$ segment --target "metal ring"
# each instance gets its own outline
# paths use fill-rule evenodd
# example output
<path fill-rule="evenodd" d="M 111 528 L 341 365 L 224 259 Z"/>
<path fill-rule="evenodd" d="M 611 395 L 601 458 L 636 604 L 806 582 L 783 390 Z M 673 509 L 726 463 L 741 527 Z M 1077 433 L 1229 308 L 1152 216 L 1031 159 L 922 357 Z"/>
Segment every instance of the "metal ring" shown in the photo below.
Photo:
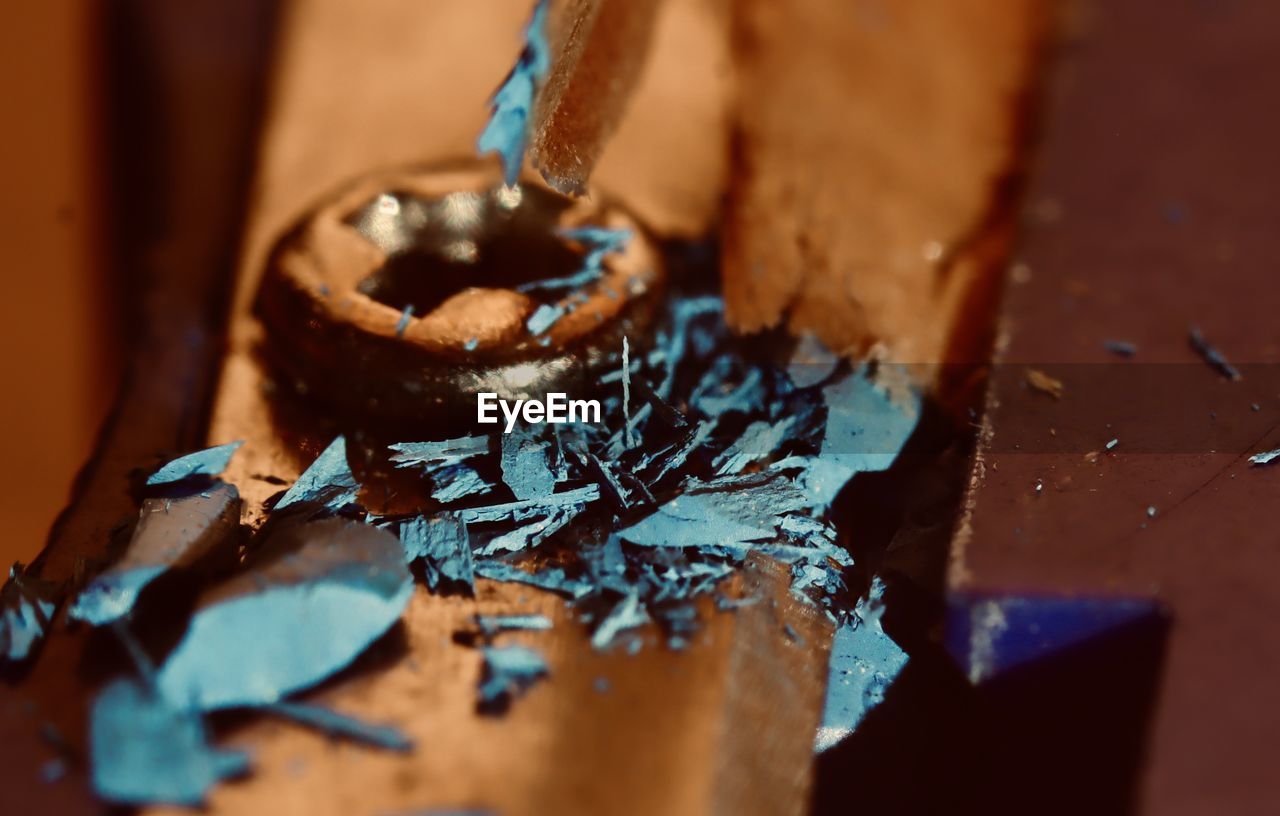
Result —
<path fill-rule="evenodd" d="M 666 278 L 660 254 L 637 220 L 599 192 L 573 200 L 530 182 L 507 188 L 495 163 L 472 161 L 449 166 L 402 171 L 364 179 L 313 211 L 279 241 L 270 257 L 255 306 L 268 331 L 263 350 L 301 392 L 318 396 L 339 411 L 388 420 L 474 420 L 476 392 L 494 392 L 504 399 L 529 399 L 553 391 L 588 391 L 602 368 L 613 364 L 623 334 L 635 341 L 647 335 Z M 559 296 L 538 291 L 536 282 L 581 271 L 589 249 L 561 233 L 586 226 L 630 231 L 628 242 L 601 262 L 599 276 Z M 543 305 L 560 314 L 544 332 L 534 333 L 527 322 Z"/>

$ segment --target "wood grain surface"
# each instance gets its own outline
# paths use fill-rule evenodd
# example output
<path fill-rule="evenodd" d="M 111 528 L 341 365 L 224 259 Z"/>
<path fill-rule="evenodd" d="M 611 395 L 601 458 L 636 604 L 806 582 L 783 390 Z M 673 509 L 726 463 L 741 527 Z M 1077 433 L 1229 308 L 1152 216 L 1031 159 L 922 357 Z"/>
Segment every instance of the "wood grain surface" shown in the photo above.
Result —
<path fill-rule="evenodd" d="M 739 83 L 736 165 L 725 219 L 724 290 L 730 322 L 743 331 L 785 325 L 794 333 L 812 332 L 834 349 L 857 355 L 878 344 L 893 361 L 917 363 L 983 359 L 987 349 L 964 335 L 979 332 L 996 299 L 1001 260 L 1008 248 L 1012 213 L 1006 187 L 1021 168 L 1023 98 L 1033 90 L 1036 64 L 1047 27 L 1046 4 L 1036 0 L 984 0 L 865 2 L 743 0 L 735 5 L 734 41 Z"/>

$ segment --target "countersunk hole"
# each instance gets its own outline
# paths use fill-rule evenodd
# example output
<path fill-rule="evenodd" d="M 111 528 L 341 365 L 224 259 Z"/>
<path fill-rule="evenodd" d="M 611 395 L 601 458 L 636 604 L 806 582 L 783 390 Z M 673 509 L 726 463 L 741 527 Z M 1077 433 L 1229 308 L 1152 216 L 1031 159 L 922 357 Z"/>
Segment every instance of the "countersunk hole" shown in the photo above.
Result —
<path fill-rule="evenodd" d="M 580 270 L 585 253 L 572 247 L 555 233 L 562 213 L 570 204 L 569 199 L 536 187 L 497 188 L 483 193 L 460 192 L 429 200 L 399 190 L 381 194 L 347 218 L 346 222 L 389 255 L 386 264 L 357 285 L 359 292 L 400 311 L 411 305 L 418 316 L 425 315 L 455 294 L 469 287 L 512 288 L 534 281 L 568 276 Z M 559 296 L 533 290 L 530 296 L 555 301 Z"/>

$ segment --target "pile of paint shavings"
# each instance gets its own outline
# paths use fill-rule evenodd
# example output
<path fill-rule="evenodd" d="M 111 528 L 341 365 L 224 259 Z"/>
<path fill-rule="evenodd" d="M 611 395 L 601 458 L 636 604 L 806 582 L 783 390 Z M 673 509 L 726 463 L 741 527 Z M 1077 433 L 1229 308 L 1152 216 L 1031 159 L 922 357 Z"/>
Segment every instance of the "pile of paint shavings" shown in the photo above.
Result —
<path fill-rule="evenodd" d="M 409 743 L 394 727 L 368 724 L 288 699 L 343 670 L 400 618 L 412 589 L 411 569 L 432 592 L 473 591 L 476 577 L 535 586 L 561 595 L 590 630 L 595 649 L 642 648 L 638 628 L 656 623 L 670 648 L 681 649 L 699 626 L 699 602 L 708 598 L 725 611 L 760 599 L 731 597 L 720 586 L 758 552 L 789 566 L 792 592 L 846 627 L 857 624 L 842 572 L 853 563 L 825 515 L 838 492 L 856 473 L 887 469 L 915 427 L 918 404 L 889 396 L 866 366 L 853 367 L 804 342 L 789 361 L 753 362 L 725 327 L 718 297 L 672 298 L 653 345 L 601 379 L 605 423 L 526 426 L 513 433 L 393 444 L 387 461 L 421 475 L 428 511 L 400 517 L 369 514 L 359 503 L 360 486 L 347 461 L 346 440 L 338 436 L 278 500 L 247 546 L 244 564 L 200 590 L 183 634 L 162 656 L 154 659 L 132 634 L 147 618 L 145 596 L 157 585 L 227 542 L 227 535 L 208 535 L 235 489 L 213 478 L 235 447 L 210 449 L 170 463 L 155 478 L 171 508 L 194 502 L 193 529 L 166 549 L 137 531 L 120 563 L 90 584 L 75 606 L 87 623 L 108 624 L 134 658 L 136 673 L 109 682 L 94 703 L 91 719 L 94 789 L 110 801 L 199 803 L 216 781 L 249 769 L 244 756 L 210 747 L 203 720 L 208 713 L 245 708 L 392 750 L 408 750 Z M 477 618 L 484 666 L 477 688 L 477 710 L 494 713 L 550 673 L 546 662 L 533 648 L 492 643 L 502 631 L 547 629 L 545 617 Z M 125 581 L 125 593 L 104 592 L 132 565 L 141 565 L 143 579 Z"/>
<path fill-rule="evenodd" d="M 407 559 L 431 591 L 472 590 L 476 577 L 527 584 L 562 595 L 591 630 L 595 648 L 641 648 L 633 630 L 655 622 L 671 648 L 682 648 L 698 625 L 698 600 L 710 595 L 722 610 L 742 602 L 718 592 L 721 582 L 739 570 L 752 552 L 770 556 L 790 566 L 793 593 L 819 606 L 838 623 L 851 620 L 843 570 L 853 563 L 825 516 L 837 493 L 855 473 L 887 469 L 915 427 L 918 406 L 911 396 L 904 405 L 876 385 L 867 367 L 851 367 L 805 343 L 790 365 L 752 362 L 725 329 L 718 297 L 675 298 L 652 349 L 602 378 L 605 423 L 521 427 L 514 433 L 392 444 L 389 463 L 419 473 L 435 507 L 425 514 L 399 517 L 365 515 L 370 524 L 397 532 Z M 357 489 L 338 437 L 275 507 L 300 498 L 352 513 Z M 545 675 L 545 667 L 522 654 L 520 682 L 486 649 L 487 677 L 478 693 L 481 708 Z"/>
<path fill-rule="evenodd" d="M 538 425 L 503 434 L 391 445 L 390 463 L 419 472 L 437 508 L 421 516 L 369 518 L 371 523 L 397 531 L 409 558 L 431 589 L 470 588 L 475 577 L 530 584 L 563 595 L 592 632 L 592 642 L 599 650 L 634 641 L 627 634 L 650 622 L 658 624 L 671 648 L 681 648 L 698 625 L 697 599 L 711 595 L 722 607 L 733 604 L 717 588 L 756 552 L 789 565 L 793 592 L 843 622 L 852 606 L 841 573 L 853 563 L 825 515 L 837 493 L 855 473 L 887 469 L 915 427 L 917 404 L 901 404 L 876 385 L 867 367 L 851 367 L 832 358 L 792 365 L 751 362 L 725 328 L 718 297 L 677 297 L 652 349 L 602 378 L 605 424 Z"/>

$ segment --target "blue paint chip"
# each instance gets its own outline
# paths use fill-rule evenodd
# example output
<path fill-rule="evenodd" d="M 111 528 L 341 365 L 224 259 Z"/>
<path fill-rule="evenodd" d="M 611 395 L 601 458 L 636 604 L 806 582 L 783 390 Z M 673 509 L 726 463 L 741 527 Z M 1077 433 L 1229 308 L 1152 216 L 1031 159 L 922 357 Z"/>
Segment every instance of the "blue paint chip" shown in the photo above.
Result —
<path fill-rule="evenodd" d="M 407 329 L 414 314 L 414 307 L 411 303 L 404 308 L 397 322 L 395 332 L 397 337 L 403 337 L 404 333 Z"/>
<path fill-rule="evenodd" d="M 414 588 L 399 540 L 374 526 L 333 517 L 322 521 L 296 524 L 273 533 L 244 572 L 202 592 L 184 635 L 159 668 L 156 680 L 161 693 L 173 706 L 206 710 L 275 703 L 296 692 L 313 686 L 345 667 L 399 620 Z"/>
<path fill-rule="evenodd" d="M 456 512 L 440 514 L 431 518 L 419 517 L 401 523 L 400 538 L 407 562 L 422 560 L 428 587 L 432 590 L 439 588 L 447 581 L 473 588 L 474 582 L 474 570 L 471 546 L 466 524 Z"/>
<path fill-rule="evenodd" d="M 547 451 L 549 443 L 535 439 L 523 432 L 502 435 L 501 466 L 504 481 L 518 500 L 542 498 L 553 494 L 557 479 L 549 467 Z"/>
<path fill-rule="evenodd" d="M 563 306 L 556 304 L 541 304 L 526 321 L 526 326 L 529 333 L 535 336 L 541 335 L 548 331 L 566 312 Z"/>
<path fill-rule="evenodd" d="M 554 567 L 533 571 L 525 570 L 504 561 L 487 559 L 477 561 L 475 565 L 475 576 L 491 580 L 509 583 L 520 583 L 559 594 L 572 599 L 582 598 L 592 591 L 592 586 L 586 582 L 570 577 L 563 568 Z"/>
<path fill-rule="evenodd" d="M 815 752 L 819 753 L 832 748 L 854 732 L 867 713 L 882 702 L 887 690 L 908 663 L 908 655 L 882 628 L 884 583 L 877 577 L 873 581 L 866 597 L 859 602 L 854 615 L 837 628 L 832 641 L 826 695 L 821 724 L 815 742 Z"/>
<path fill-rule="evenodd" d="M 445 504 L 481 494 L 490 490 L 494 485 L 485 479 L 474 469 L 466 465 L 459 464 L 442 466 L 429 471 L 432 484 L 431 497 L 440 503 Z"/>
<path fill-rule="evenodd" d="M 137 680 L 122 678 L 110 682 L 95 698 L 90 716 L 91 781 L 95 792 L 105 800 L 123 804 L 174 804 L 194 807 L 203 804 L 208 790 L 222 779 L 247 774 L 250 760 L 245 753 L 213 749 L 208 743 L 205 729 L 199 713 L 177 706 L 173 706 Z"/>
<path fill-rule="evenodd" d="M 174 498 L 151 498 L 144 500 L 137 523 L 125 552 L 117 563 L 91 580 L 76 599 L 68 613 L 71 618 L 99 626 L 124 618 L 131 613 L 141 593 L 157 579 L 173 570 L 191 569 L 220 553 L 228 564 L 234 560 L 238 543 L 234 534 L 238 530 L 241 504 L 238 491 L 233 485 L 218 482 L 201 492 Z"/>
<path fill-rule="evenodd" d="M 386 750 L 404 753 L 413 750 L 413 741 L 399 729 L 389 725 L 369 723 L 359 719 L 322 706 L 286 701 L 263 706 L 260 710 L 334 737 L 346 739 Z"/>
<path fill-rule="evenodd" d="M 484 660 L 483 676 L 478 689 L 479 705 L 484 710 L 505 702 L 524 692 L 538 681 L 549 674 L 549 668 L 544 658 L 535 650 L 521 646 L 512 645 L 500 647 L 485 647 L 481 649 Z"/>
<path fill-rule="evenodd" d="M 48 633 L 61 593 L 57 586 L 28 575 L 23 564 L 16 562 L 10 568 L 8 578 L 0 591 L 0 659 L 12 663 L 24 662 Z"/>
<path fill-rule="evenodd" d="M 825 471 L 825 481 L 815 488 L 815 497 L 824 507 L 829 505 L 844 483 L 837 475 L 839 471 L 847 472 L 846 480 L 859 472 L 880 472 L 890 468 L 918 424 L 920 409 L 919 395 L 913 392 L 897 401 L 887 391 L 872 380 L 864 366 L 821 389 L 827 414 L 819 458 Z"/>
<path fill-rule="evenodd" d="M 632 238 L 631 230 L 624 228 L 619 229 L 594 226 L 566 228 L 557 231 L 561 237 L 580 243 L 586 251 L 583 263 L 584 272 L 594 271 L 598 273 L 602 270 L 605 257 L 623 250 Z"/>
<path fill-rule="evenodd" d="M 1267 465 L 1279 459 L 1280 459 L 1280 447 L 1272 450 L 1261 452 L 1250 456 L 1249 460 L 1252 465 L 1257 466 Z"/>
<path fill-rule="evenodd" d="M 501 553 L 522 551 L 535 547 L 566 526 L 581 510 L 581 505 L 572 505 L 550 510 L 547 515 L 537 520 L 525 523 L 491 538 L 475 551 L 478 556 L 486 557 Z"/>
<path fill-rule="evenodd" d="M 605 650 L 611 646 L 619 634 L 645 625 L 650 622 L 650 618 L 636 593 L 632 592 L 620 600 L 609 613 L 596 627 L 592 635 L 591 644 L 596 650 Z"/>
<path fill-rule="evenodd" d="M 1131 342 L 1115 340 L 1108 340 L 1104 342 L 1104 348 L 1111 353 L 1117 356 L 1127 358 L 1135 356 L 1137 352 L 1137 346 Z"/>
<path fill-rule="evenodd" d="M 820 384 L 831 376 L 837 368 L 841 359 L 812 334 L 806 334 L 797 343 L 787 364 L 787 374 L 793 385 L 798 388 L 807 388 Z"/>
<path fill-rule="evenodd" d="M 274 511 L 299 503 L 320 503 L 333 512 L 355 502 L 359 493 L 359 485 L 351 471 L 347 459 L 345 438 L 340 434 L 299 477 L 275 506 Z"/>
<path fill-rule="evenodd" d="M 597 268 L 585 268 L 571 275 L 555 278 L 549 278 L 530 282 L 517 287 L 517 291 L 524 293 L 539 291 L 578 290 L 598 281 L 602 274 L 602 270 Z M 567 308 L 572 310 L 574 304 L 570 303 Z"/>
<path fill-rule="evenodd" d="M 525 31 L 525 43 L 516 63 L 492 99 L 490 118 L 477 141 L 477 150 L 481 155 L 496 151 L 502 160 L 506 184 L 513 185 L 518 179 L 527 145 L 536 96 L 550 67 L 551 57 L 545 31 L 549 0 L 538 0 Z"/>
<path fill-rule="evenodd" d="M 486 454 L 489 448 L 489 438 L 484 436 L 470 436 L 437 441 L 397 443 L 388 446 L 393 453 L 389 460 L 400 468 L 431 466 L 445 466 L 459 464 L 473 457 Z"/>
<path fill-rule="evenodd" d="M 558 509 L 576 508 L 600 499 L 600 491 L 597 485 L 592 484 L 570 490 L 536 498 L 483 506 L 464 508 L 459 511 L 462 518 L 469 523 L 499 522 L 507 520 L 520 521 L 539 516 L 545 516 Z"/>
<path fill-rule="evenodd" d="M 1217 348 L 1210 344 L 1198 327 L 1192 325 L 1189 329 L 1189 342 L 1192 348 L 1204 359 L 1207 364 L 1229 380 L 1237 381 L 1242 379 L 1242 374 L 1231 364 L 1225 358 Z"/>
<path fill-rule="evenodd" d="M 476 615 L 475 621 L 478 628 L 483 636 L 491 639 L 504 632 L 521 631 L 546 631 L 552 628 L 552 621 L 541 614 L 528 614 L 524 615 Z"/>
<path fill-rule="evenodd" d="M 744 479 L 719 479 L 705 483 L 691 482 L 689 489 L 657 508 L 656 512 L 620 530 L 619 535 L 626 541 L 640 546 L 663 547 L 730 546 L 767 541 L 775 537 L 783 514 L 803 508 L 808 502 L 808 497 L 793 481 L 776 472 L 752 475 Z"/>
<path fill-rule="evenodd" d="M 165 464 L 145 481 L 148 486 L 166 485 L 201 476 L 210 477 L 220 475 L 228 465 L 232 456 L 245 442 L 237 441 L 181 456 Z"/>
<path fill-rule="evenodd" d="M 794 414 L 775 421 L 757 421 L 750 423 L 740 436 L 727 448 L 719 454 L 713 462 L 717 475 L 721 476 L 738 474 L 749 465 L 763 458 L 772 457 L 791 438 L 798 419 Z"/>

